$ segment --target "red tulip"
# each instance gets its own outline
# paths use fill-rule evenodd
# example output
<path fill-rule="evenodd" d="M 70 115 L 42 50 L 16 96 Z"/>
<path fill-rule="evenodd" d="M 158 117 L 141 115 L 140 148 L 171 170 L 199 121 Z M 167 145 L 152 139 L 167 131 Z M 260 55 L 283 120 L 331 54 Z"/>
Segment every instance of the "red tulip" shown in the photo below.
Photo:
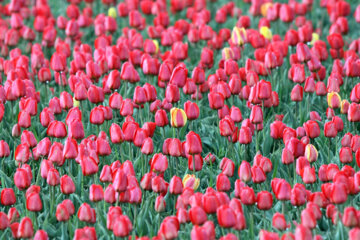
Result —
<path fill-rule="evenodd" d="M 33 226 L 31 219 L 28 217 L 23 217 L 21 221 L 18 228 L 17 232 L 17 236 L 19 236 L 21 238 L 30 238 L 34 235 Z"/>
<path fill-rule="evenodd" d="M 273 228 L 277 229 L 281 231 L 285 230 L 288 226 L 288 224 L 286 222 L 285 216 L 282 214 L 277 212 L 277 213 L 274 214 L 272 220 L 272 224 Z"/>
<path fill-rule="evenodd" d="M 256 201 L 257 203 L 257 208 L 261 210 L 267 210 L 271 209 L 273 202 L 273 198 L 270 192 L 264 191 L 258 192 Z"/>

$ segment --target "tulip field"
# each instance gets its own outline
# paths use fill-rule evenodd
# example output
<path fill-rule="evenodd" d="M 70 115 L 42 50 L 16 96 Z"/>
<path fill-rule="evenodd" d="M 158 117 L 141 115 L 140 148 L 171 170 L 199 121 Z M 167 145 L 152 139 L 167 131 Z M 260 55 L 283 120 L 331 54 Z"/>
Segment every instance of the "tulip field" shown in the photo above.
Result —
<path fill-rule="evenodd" d="M 282 240 L 360 239 L 360 2 L 352 0 L 54 0 L 0 0 L 0 239 L 32 239 L 37 240 L 58 239 L 91 240 L 100 239 L 163 240 L 182 239 L 205 240 L 235 240 L 239 239 Z"/>

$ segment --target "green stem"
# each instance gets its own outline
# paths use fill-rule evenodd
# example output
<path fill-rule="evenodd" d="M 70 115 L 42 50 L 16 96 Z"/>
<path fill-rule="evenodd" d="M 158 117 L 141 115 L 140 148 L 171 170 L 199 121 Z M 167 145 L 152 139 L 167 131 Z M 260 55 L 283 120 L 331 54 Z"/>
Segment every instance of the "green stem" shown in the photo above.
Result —
<path fill-rule="evenodd" d="M 254 232 L 254 219 L 252 206 L 251 205 L 249 210 L 250 220 L 250 235 L 251 239 L 255 239 Z"/>

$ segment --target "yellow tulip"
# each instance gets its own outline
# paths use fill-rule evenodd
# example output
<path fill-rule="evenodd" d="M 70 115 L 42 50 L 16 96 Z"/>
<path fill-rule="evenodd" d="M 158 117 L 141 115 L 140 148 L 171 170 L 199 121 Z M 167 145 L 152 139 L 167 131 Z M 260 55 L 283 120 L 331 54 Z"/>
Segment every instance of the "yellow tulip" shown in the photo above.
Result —
<path fill-rule="evenodd" d="M 318 34 L 314 32 L 313 34 L 312 32 L 312 39 L 310 43 L 312 45 L 314 45 L 315 42 L 319 40 L 319 35 Z"/>
<path fill-rule="evenodd" d="M 113 17 L 111 18 L 116 18 L 117 16 L 116 9 L 113 7 L 112 7 L 108 9 L 108 16 Z"/>
<path fill-rule="evenodd" d="M 184 177 L 182 182 L 183 182 L 184 187 L 189 187 L 195 190 L 199 187 L 200 181 L 200 179 L 195 177 L 195 175 L 186 174 Z"/>
<path fill-rule="evenodd" d="M 271 40 L 272 38 L 272 33 L 270 29 L 266 26 L 262 26 L 260 29 L 260 34 L 264 36 L 266 39 Z"/>
<path fill-rule="evenodd" d="M 80 101 L 76 100 L 74 96 L 73 99 L 73 107 L 79 107 L 80 105 Z"/>
<path fill-rule="evenodd" d="M 159 44 L 157 40 L 152 40 L 156 48 L 156 53 L 155 51 L 156 55 L 159 51 Z"/>
<path fill-rule="evenodd" d="M 246 32 L 245 28 L 241 27 L 241 28 L 235 26 L 232 31 L 231 38 L 232 42 L 237 45 L 239 45 L 239 46 L 244 44 L 246 39 Z"/>

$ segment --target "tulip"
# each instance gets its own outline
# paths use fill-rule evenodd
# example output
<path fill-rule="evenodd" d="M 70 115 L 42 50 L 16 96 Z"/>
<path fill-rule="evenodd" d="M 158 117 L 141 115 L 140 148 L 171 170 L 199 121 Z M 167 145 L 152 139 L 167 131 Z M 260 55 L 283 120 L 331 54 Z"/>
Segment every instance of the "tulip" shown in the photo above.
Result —
<path fill-rule="evenodd" d="M 198 206 L 194 206 L 196 207 L 192 207 L 189 211 L 189 213 L 190 221 L 195 225 L 201 225 L 207 220 L 207 216 L 206 213 L 203 208 L 202 208 Z"/>
<path fill-rule="evenodd" d="M 332 93 L 328 93 L 327 96 L 328 106 L 331 108 L 335 109 L 340 107 L 341 103 L 341 99 L 338 93 L 336 92 L 330 92 Z"/>
<path fill-rule="evenodd" d="M 195 177 L 195 175 L 186 174 L 183 179 L 182 182 L 185 190 L 185 188 L 190 188 L 194 190 L 195 190 L 199 187 L 200 181 L 200 179 Z"/>
<path fill-rule="evenodd" d="M 172 127 L 179 128 L 184 127 L 187 121 L 187 116 L 184 110 L 177 108 L 172 108 L 170 111 L 171 120 L 170 122 Z"/>
<path fill-rule="evenodd" d="M 223 206 L 218 207 L 216 211 L 217 215 L 217 219 L 220 226 L 224 228 L 230 228 L 236 225 L 236 216 L 234 210 L 227 205 L 221 205 Z"/>
<path fill-rule="evenodd" d="M 113 232 L 116 237 L 124 237 L 128 236 L 130 232 L 131 232 L 133 227 L 131 222 L 129 218 L 125 215 L 121 215 L 117 217 L 114 222 Z"/>
<path fill-rule="evenodd" d="M 320 134 L 320 129 L 318 123 L 312 120 L 310 120 L 306 122 L 305 121 L 304 126 L 307 136 L 309 136 L 309 138 L 315 138 L 319 136 Z"/>
<path fill-rule="evenodd" d="M 158 195 L 155 201 L 155 211 L 157 212 L 161 212 L 165 211 L 166 205 L 166 203 L 164 197 L 163 197 L 160 195 L 159 197 Z"/>
<path fill-rule="evenodd" d="M 277 229 L 278 230 L 283 231 L 288 227 L 288 223 L 287 225 L 285 217 L 283 214 L 277 212 L 277 213 L 274 214 L 272 220 L 272 224 L 273 228 Z"/>
<path fill-rule="evenodd" d="M 13 189 L 11 188 L 4 188 L 1 192 L 1 204 L 5 206 L 9 206 L 15 204 L 16 202 L 16 197 Z"/>
<path fill-rule="evenodd" d="M 33 226 L 31 219 L 28 217 L 23 217 L 21 221 L 18 228 L 17 232 L 17 236 L 19 236 L 21 238 L 30 238 L 34 235 Z"/>
<path fill-rule="evenodd" d="M 258 192 L 256 201 L 257 203 L 257 208 L 261 210 L 267 210 L 271 209 L 273 202 L 273 198 L 270 192 L 264 191 Z"/>

